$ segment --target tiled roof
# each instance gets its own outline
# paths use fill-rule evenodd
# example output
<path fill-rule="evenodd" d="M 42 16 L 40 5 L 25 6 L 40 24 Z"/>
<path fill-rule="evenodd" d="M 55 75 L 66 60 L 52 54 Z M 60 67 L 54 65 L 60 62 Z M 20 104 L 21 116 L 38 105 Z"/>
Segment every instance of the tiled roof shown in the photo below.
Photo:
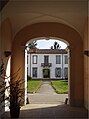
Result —
<path fill-rule="evenodd" d="M 32 49 L 34 50 L 30 50 L 29 49 L 28 54 L 67 54 L 67 51 L 64 49 Z"/>

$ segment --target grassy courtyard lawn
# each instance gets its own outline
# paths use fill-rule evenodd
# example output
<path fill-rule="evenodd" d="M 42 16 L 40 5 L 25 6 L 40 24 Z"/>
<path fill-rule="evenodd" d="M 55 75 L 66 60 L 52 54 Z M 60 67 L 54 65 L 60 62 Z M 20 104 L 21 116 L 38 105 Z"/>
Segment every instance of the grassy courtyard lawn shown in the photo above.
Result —
<path fill-rule="evenodd" d="M 66 80 L 52 80 L 51 83 L 52 87 L 55 89 L 56 93 L 61 94 L 67 94 L 68 92 L 68 81 Z"/>
<path fill-rule="evenodd" d="M 41 85 L 42 83 L 42 81 L 40 80 L 28 80 L 27 83 L 27 92 L 29 93 L 33 93 L 37 92 L 37 91 Z"/>

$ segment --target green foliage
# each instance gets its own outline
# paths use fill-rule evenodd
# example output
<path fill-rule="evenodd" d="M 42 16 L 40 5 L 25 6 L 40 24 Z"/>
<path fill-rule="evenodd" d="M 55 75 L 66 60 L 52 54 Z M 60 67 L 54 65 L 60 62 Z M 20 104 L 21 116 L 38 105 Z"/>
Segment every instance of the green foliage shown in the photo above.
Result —
<path fill-rule="evenodd" d="M 24 81 L 21 79 L 17 77 L 16 76 L 16 81 L 14 83 L 10 83 L 10 106 L 14 106 L 14 107 L 18 106 L 22 106 L 24 101 L 24 90 L 23 85 Z M 13 79 L 14 81 L 14 78 Z"/>
<path fill-rule="evenodd" d="M 54 49 L 60 49 L 62 47 L 58 44 L 59 43 L 55 41 L 54 44 Z"/>
<path fill-rule="evenodd" d="M 55 90 L 57 92 L 55 93 L 62 94 L 67 94 L 68 92 L 68 81 L 66 80 L 53 80 L 52 79 L 51 84 Z"/>
<path fill-rule="evenodd" d="M 29 42 L 28 46 L 31 50 L 32 49 L 36 47 L 37 45 L 36 41 L 34 41 L 30 43 Z"/>
<path fill-rule="evenodd" d="M 0 106 L 1 104 L 1 103 L 8 99 L 8 98 L 10 98 L 5 95 L 5 91 L 8 89 L 9 91 L 9 86 L 6 86 L 5 78 L 6 80 L 7 78 L 7 82 L 9 77 L 6 76 L 6 72 L 5 72 L 3 59 L 1 59 L 0 70 Z"/>
<path fill-rule="evenodd" d="M 34 79 L 36 80 L 31 79 L 33 80 L 28 80 L 27 85 L 27 92 L 32 93 L 34 93 L 38 90 L 42 83 L 42 81 L 40 80 Z"/>
<path fill-rule="evenodd" d="M 13 106 L 11 107 L 15 106 L 14 107 L 23 105 L 22 104 L 23 99 L 24 101 L 24 90 L 23 86 L 24 82 L 23 79 L 22 79 L 18 76 L 19 74 L 20 67 L 17 71 L 17 72 L 14 73 L 14 74 L 7 77 L 5 71 L 4 67 L 4 63 L 2 62 L 0 66 L 0 104 L 6 100 L 8 100 L 10 103 L 10 107 Z M 8 96 L 5 95 L 5 91 L 7 90 L 8 92 Z M 5 83 L 5 81 L 6 79 L 8 83 L 8 87 Z M 8 80 L 10 77 L 10 81 Z"/>

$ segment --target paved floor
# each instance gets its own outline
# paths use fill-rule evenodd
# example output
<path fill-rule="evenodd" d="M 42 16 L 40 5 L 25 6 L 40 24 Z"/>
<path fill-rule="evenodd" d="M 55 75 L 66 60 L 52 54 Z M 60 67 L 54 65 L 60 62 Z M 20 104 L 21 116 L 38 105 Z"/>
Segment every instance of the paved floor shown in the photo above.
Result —
<path fill-rule="evenodd" d="M 42 86 L 37 93 L 36 95 L 35 93 L 35 98 L 33 94 L 32 101 L 30 97 L 31 104 L 28 104 L 22 107 L 20 112 L 20 116 L 19 119 L 88 119 L 88 113 L 86 109 L 82 108 L 74 107 L 70 107 L 67 103 L 67 105 L 63 103 L 63 99 L 65 99 L 65 97 L 61 96 L 60 94 L 58 98 L 57 99 L 57 95 L 51 87 L 50 88 L 49 82 L 44 82 L 44 86 L 43 84 Z M 10 114 L 9 109 L 2 117 L 2 119 L 10 119 Z M 59 97 L 61 97 L 60 100 L 59 99 Z M 60 101 L 61 99 L 62 101 L 61 103 Z M 36 101 L 39 100 L 41 101 Z M 48 105 L 47 103 L 48 100 Z M 41 103 L 44 102 L 43 104 Z M 31 98 L 31 95 L 30 96 Z M 32 104 L 33 103 L 35 104 Z"/>
<path fill-rule="evenodd" d="M 43 83 L 39 89 L 38 89 L 37 93 L 44 94 L 56 94 L 56 93 L 50 84 L 52 82 L 48 81 L 43 81 Z"/>
<path fill-rule="evenodd" d="M 68 96 L 67 94 L 28 94 L 29 103 L 32 104 L 65 104 L 65 101 Z"/>
<path fill-rule="evenodd" d="M 68 106 L 70 105 L 65 105 L 49 104 L 27 104 L 27 105 L 21 108 L 20 115 L 19 119 L 88 119 L 88 115 L 87 110 L 85 110 L 84 108 L 72 107 Z M 7 112 L 3 115 L 2 119 L 10 119 L 10 115 L 9 111 Z"/>
<path fill-rule="evenodd" d="M 64 104 L 65 102 L 65 100 L 68 96 L 68 94 L 57 94 L 54 90 L 50 84 L 50 81 L 44 81 L 42 86 L 41 86 L 37 92 L 38 93 L 32 94 L 28 94 L 29 103 L 32 104 Z"/>

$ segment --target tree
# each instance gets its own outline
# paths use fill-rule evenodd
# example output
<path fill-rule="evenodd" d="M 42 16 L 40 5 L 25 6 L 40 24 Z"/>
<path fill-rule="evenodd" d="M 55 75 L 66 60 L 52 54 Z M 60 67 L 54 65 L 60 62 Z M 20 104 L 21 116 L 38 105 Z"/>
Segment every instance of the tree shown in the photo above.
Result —
<path fill-rule="evenodd" d="M 31 49 L 36 48 L 37 45 L 36 41 L 32 41 L 34 42 L 29 43 L 27 47 L 29 47 Z"/>
<path fill-rule="evenodd" d="M 53 46 L 51 46 L 51 49 L 60 49 L 61 47 L 58 42 L 55 41 Z"/>

